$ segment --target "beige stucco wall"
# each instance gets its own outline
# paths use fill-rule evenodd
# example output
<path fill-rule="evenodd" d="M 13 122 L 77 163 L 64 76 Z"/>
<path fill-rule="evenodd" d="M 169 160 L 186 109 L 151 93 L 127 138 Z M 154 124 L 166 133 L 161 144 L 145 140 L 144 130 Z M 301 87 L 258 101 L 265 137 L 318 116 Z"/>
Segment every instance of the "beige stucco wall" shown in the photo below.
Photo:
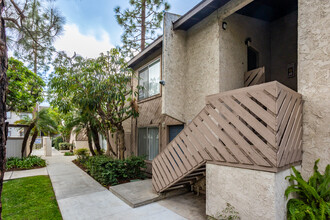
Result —
<path fill-rule="evenodd" d="M 162 86 L 162 93 L 164 94 L 162 97 L 162 113 L 169 115 L 181 121 L 184 121 L 184 101 L 186 97 L 184 93 L 185 89 L 185 74 L 187 66 L 186 65 L 186 45 L 185 41 L 186 37 L 186 32 L 181 30 L 177 31 L 172 31 L 172 22 L 178 19 L 181 16 L 169 13 L 165 13 L 164 20 L 163 29 L 163 41 L 162 72 L 163 80 L 165 80 L 165 86 Z"/>
<path fill-rule="evenodd" d="M 179 30 L 172 31 L 172 21 L 177 19 L 178 15 L 166 14 L 164 20 L 163 60 L 163 78 L 166 84 L 163 88 L 162 107 L 162 113 L 184 122 L 189 123 L 205 105 L 205 96 L 219 92 L 219 28 L 217 20 L 217 12 L 215 12 L 191 28 L 187 31 Z"/>
<path fill-rule="evenodd" d="M 191 28 L 187 31 L 186 46 L 186 52 L 187 64 L 184 81 L 185 85 L 184 113 L 185 113 L 184 117 L 186 122 L 188 122 L 194 118 L 205 105 L 205 98 L 207 95 L 214 94 L 219 92 L 219 46 L 219 28 L 217 20 L 217 11 Z"/>
<path fill-rule="evenodd" d="M 324 170 L 326 165 L 330 163 L 330 73 L 330 1 L 324 0 L 298 0 L 298 7 L 298 92 L 302 94 L 304 99 L 303 120 L 303 161 L 302 165 L 303 171 L 303 176 L 306 177 L 311 174 L 314 162 L 316 159 L 320 158 L 320 169 Z"/>
<path fill-rule="evenodd" d="M 227 23 L 227 30 L 220 29 L 220 43 L 219 47 L 220 53 L 220 92 L 231 90 L 244 87 L 244 74 L 247 70 L 247 46 L 244 41 L 249 37 L 252 41 L 249 45 L 259 52 L 259 66 L 265 66 L 266 74 L 270 71 L 270 30 L 269 23 L 261 20 L 238 14 L 233 14 L 223 20 Z"/>
<path fill-rule="evenodd" d="M 252 170 L 230 167 L 211 164 L 207 164 L 206 169 L 206 214 L 210 216 L 218 216 L 226 208 L 226 204 L 229 203 L 238 211 L 242 220 L 259 219 L 268 220 L 282 220 L 286 219 L 286 200 L 284 194 L 285 190 L 290 183 L 284 178 L 289 175 L 292 171 L 288 169 L 277 173 Z M 295 168 L 300 169 L 300 167 Z"/>

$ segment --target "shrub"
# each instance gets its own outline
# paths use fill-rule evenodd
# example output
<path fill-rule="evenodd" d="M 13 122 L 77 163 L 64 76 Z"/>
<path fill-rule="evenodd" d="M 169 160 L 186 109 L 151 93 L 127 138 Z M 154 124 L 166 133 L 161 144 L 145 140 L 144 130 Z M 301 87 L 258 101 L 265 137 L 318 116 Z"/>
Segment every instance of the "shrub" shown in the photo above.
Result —
<path fill-rule="evenodd" d="M 76 149 L 74 152 L 75 156 L 76 154 L 78 158 L 77 158 L 80 163 L 84 163 L 85 161 L 89 155 L 89 150 L 85 148 L 79 148 L 81 149 Z"/>
<path fill-rule="evenodd" d="M 6 170 L 17 169 L 30 169 L 38 167 L 45 167 L 46 165 L 46 161 L 40 157 L 36 156 L 31 156 L 27 157 L 21 158 L 14 157 L 8 158 L 6 164 Z"/>
<path fill-rule="evenodd" d="M 64 156 L 73 156 L 75 154 L 72 152 L 66 152 L 65 151 Z"/>
<path fill-rule="evenodd" d="M 115 159 L 104 155 L 88 157 L 84 160 L 78 160 L 84 165 L 88 172 L 93 178 L 99 182 L 104 185 L 117 185 L 120 181 L 124 181 L 132 179 L 141 179 L 146 178 L 142 168 L 146 168 L 146 163 L 145 165 L 144 157 L 139 157 L 133 156 L 128 158 L 124 160 Z"/>
<path fill-rule="evenodd" d="M 68 142 L 63 142 L 59 144 L 59 150 L 71 150 L 73 148 L 73 144 L 67 143 Z"/>
<path fill-rule="evenodd" d="M 105 153 L 106 152 L 102 149 L 101 148 L 100 153 L 96 150 L 95 149 L 95 154 L 98 155 L 104 155 Z"/>
<path fill-rule="evenodd" d="M 60 136 L 53 138 L 52 141 L 52 147 L 53 147 L 58 150 L 59 150 L 59 144 L 63 142 L 63 138 Z"/>
<path fill-rule="evenodd" d="M 226 208 L 221 211 L 222 212 L 218 214 L 214 217 L 212 216 L 208 216 L 207 220 L 239 220 L 241 219 L 239 214 L 238 211 L 236 211 L 235 207 L 230 204 L 231 203 L 226 203 Z"/>
<path fill-rule="evenodd" d="M 88 156 L 89 154 L 89 150 L 85 148 L 79 148 L 81 149 L 76 149 L 74 152 L 75 155 L 80 156 Z"/>
<path fill-rule="evenodd" d="M 287 206 L 287 211 L 288 219 L 317 219 L 323 220 L 330 219 L 330 165 L 327 165 L 324 175 L 319 172 L 317 164 L 318 164 L 319 160 L 316 160 L 314 167 L 314 173 L 307 182 L 302 178 L 301 173 L 292 167 L 294 174 L 286 177 L 291 182 L 291 186 L 286 189 L 285 194 L 287 198 L 290 193 L 296 193 L 298 198 L 293 198 L 288 201 Z"/>

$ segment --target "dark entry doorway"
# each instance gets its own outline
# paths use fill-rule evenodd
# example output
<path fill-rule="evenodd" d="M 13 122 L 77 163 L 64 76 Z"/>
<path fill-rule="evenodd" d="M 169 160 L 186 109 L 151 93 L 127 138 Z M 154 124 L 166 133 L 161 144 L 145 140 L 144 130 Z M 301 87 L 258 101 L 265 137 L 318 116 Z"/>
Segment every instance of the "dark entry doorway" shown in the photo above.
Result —
<path fill-rule="evenodd" d="M 170 142 L 183 130 L 184 126 L 185 125 L 171 125 L 173 126 L 169 126 L 169 142 Z"/>
<path fill-rule="evenodd" d="M 253 70 L 259 67 L 259 63 L 258 58 L 259 55 L 257 51 L 251 47 L 249 46 L 248 45 L 247 51 L 248 55 L 247 53 L 248 61 L 248 71 Z"/>

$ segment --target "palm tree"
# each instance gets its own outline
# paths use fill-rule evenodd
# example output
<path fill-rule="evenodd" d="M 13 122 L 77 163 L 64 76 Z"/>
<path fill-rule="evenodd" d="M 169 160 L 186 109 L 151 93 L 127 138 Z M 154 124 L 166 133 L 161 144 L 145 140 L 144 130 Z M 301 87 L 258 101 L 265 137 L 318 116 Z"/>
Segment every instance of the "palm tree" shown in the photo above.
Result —
<path fill-rule="evenodd" d="M 14 123 L 19 124 L 28 125 L 28 127 L 23 140 L 21 152 L 21 156 L 23 157 L 25 152 L 28 139 L 31 134 L 32 138 L 30 144 L 30 151 L 28 157 L 32 152 L 33 145 L 39 133 L 39 132 L 48 133 L 55 133 L 57 130 L 57 124 L 53 118 L 51 116 L 48 109 L 41 109 L 33 118 L 25 117 L 24 118 Z"/>

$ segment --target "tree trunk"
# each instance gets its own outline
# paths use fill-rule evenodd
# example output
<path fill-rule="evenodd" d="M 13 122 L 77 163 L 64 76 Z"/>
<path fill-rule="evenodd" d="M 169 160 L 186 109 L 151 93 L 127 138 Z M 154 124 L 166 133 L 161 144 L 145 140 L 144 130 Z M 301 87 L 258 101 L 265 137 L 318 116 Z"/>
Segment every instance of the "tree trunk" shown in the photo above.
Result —
<path fill-rule="evenodd" d="M 141 22 L 141 51 L 144 50 L 145 46 L 145 42 L 146 28 L 145 22 L 146 16 L 146 1 L 144 0 L 142 0 L 142 5 Z"/>
<path fill-rule="evenodd" d="M 92 141 L 92 137 L 91 132 L 89 127 L 88 126 L 86 130 L 87 130 L 88 143 L 89 149 L 93 157 L 94 156 L 96 155 L 94 149 L 93 148 Z"/>
<path fill-rule="evenodd" d="M 37 74 L 37 44 L 35 41 L 33 44 L 33 48 L 34 64 L 34 73 Z M 35 117 L 38 111 L 38 103 L 36 103 L 36 105 L 33 109 L 32 115 L 34 116 L 32 117 Z"/>
<path fill-rule="evenodd" d="M 24 134 L 24 138 L 22 143 L 21 156 L 23 159 L 24 155 L 24 154 L 26 147 L 29 136 L 31 132 L 31 131 L 35 125 L 34 121 L 33 123 L 31 123 L 27 129 L 26 133 Z"/>
<path fill-rule="evenodd" d="M 105 133 L 107 144 L 107 149 L 105 154 L 108 156 L 112 155 L 110 154 L 112 153 L 116 158 L 117 156 L 117 155 L 114 151 L 111 145 L 110 141 L 110 137 L 109 130 L 106 130 Z"/>
<path fill-rule="evenodd" d="M 0 139 L 0 219 L 2 219 L 1 215 L 2 211 L 2 205 L 1 200 L 3 184 L 3 180 L 4 176 L 6 159 L 6 145 L 8 130 L 8 123 L 6 123 L 6 100 L 7 82 L 7 78 L 6 74 L 8 61 L 7 52 L 6 40 L 5 27 L 5 23 L 3 17 L 4 1 L 0 0 L 0 11 L 1 15 L 0 26 L 0 101 Z"/>
<path fill-rule="evenodd" d="M 30 144 L 29 148 L 30 150 L 29 154 L 27 155 L 30 156 L 31 155 L 33 148 L 34 143 L 38 135 L 38 131 L 36 130 L 33 134 Z"/>
<path fill-rule="evenodd" d="M 33 60 L 34 64 L 34 73 L 37 74 L 37 42 L 34 41 L 33 45 L 33 49 L 34 61 Z"/>
<path fill-rule="evenodd" d="M 96 149 L 99 155 L 101 155 L 102 151 L 101 153 L 100 141 L 99 143 L 99 138 L 97 130 L 95 126 L 91 126 L 91 132 L 95 146 Z"/>
<path fill-rule="evenodd" d="M 119 157 L 119 159 L 123 160 L 124 158 L 125 160 L 125 156 L 124 154 L 126 150 L 125 143 L 125 133 L 123 127 L 119 128 L 121 129 L 118 129 L 117 133 L 118 137 L 117 141 L 118 141 Z"/>

